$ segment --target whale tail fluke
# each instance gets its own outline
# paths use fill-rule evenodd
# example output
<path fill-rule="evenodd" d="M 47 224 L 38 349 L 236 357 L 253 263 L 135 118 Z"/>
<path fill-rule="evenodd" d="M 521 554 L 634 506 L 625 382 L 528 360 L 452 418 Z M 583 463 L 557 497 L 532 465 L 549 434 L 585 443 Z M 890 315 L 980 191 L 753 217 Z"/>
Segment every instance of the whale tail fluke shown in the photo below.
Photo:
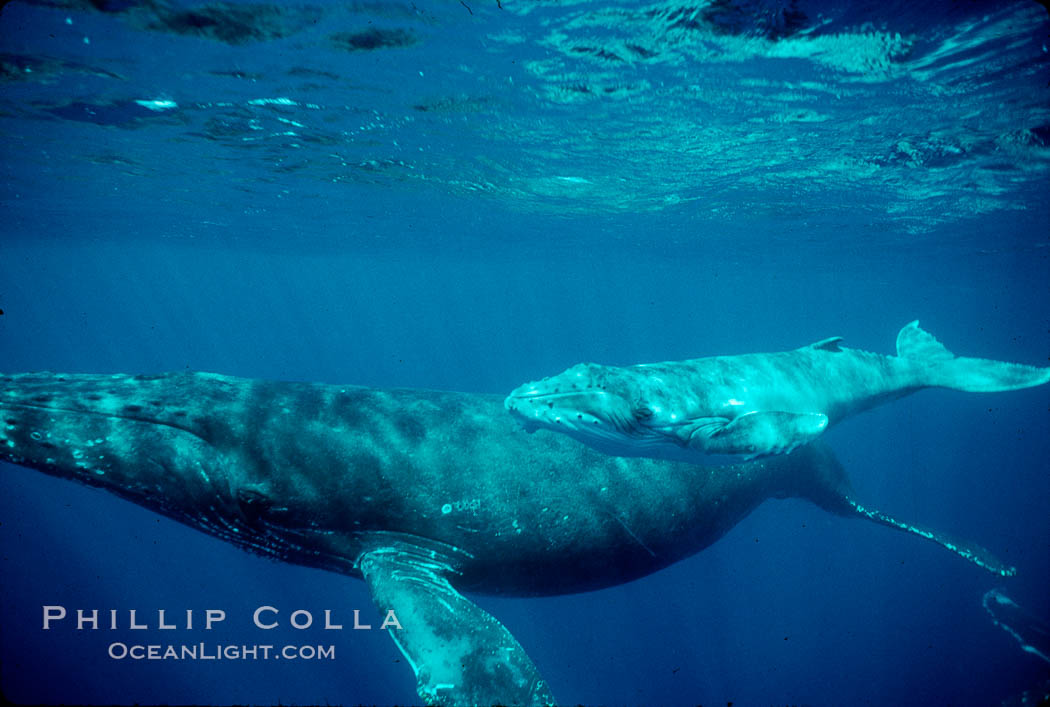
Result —
<path fill-rule="evenodd" d="M 897 353 L 900 358 L 911 360 L 928 368 L 923 379 L 923 385 L 949 388 L 969 392 L 997 392 L 1015 390 L 1041 385 L 1050 382 L 1050 369 L 978 358 L 957 357 L 935 338 L 920 327 L 917 320 L 903 327 L 897 336 Z"/>

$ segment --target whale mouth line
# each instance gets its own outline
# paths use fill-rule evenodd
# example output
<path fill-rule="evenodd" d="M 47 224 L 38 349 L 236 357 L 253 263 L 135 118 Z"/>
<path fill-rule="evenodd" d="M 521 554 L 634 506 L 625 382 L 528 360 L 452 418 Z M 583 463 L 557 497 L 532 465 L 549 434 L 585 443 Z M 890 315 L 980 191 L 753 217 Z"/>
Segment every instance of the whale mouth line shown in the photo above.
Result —
<path fill-rule="evenodd" d="M 93 410 L 76 409 L 56 406 L 18 402 L 13 403 L 0 401 L 0 410 L 14 410 L 23 409 L 40 410 L 77 415 L 87 415 L 112 419 L 119 419 L 146 424 L 165 426 L 194 436 L 210 447 L 211 443 L 197 432 L 188 427 L 143 416 L 135 416 L 126 414 L 112 413 Z"/>
<path fill-rule="evenodd" d="M 610 394 L 605 391 L 590 389 L 553 392 L 531 392 L 519 394 L 512 394 L 507 398 L 507 402 L 515 401 L 536 400 L 548 401 L 583 396 L 606 396 Z"/>

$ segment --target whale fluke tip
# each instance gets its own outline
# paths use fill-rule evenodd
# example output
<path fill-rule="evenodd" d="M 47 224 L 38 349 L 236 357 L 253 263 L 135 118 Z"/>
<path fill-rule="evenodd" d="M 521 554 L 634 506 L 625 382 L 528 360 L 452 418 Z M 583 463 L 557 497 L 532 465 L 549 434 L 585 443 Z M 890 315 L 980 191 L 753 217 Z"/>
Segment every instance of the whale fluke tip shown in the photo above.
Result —
<path fill-rule="evenodd" d="M 897 353 L 900 358 L 909 360 L 924 367 L 922 385 L 943 387 L 968 392 L 998 392 L 1023 389 L 1050 383 L 1050 369 L 979 358 L 957 357 L 933 336 L 921 328 L 916 320 L 902 327 L 897 338 Z"/>

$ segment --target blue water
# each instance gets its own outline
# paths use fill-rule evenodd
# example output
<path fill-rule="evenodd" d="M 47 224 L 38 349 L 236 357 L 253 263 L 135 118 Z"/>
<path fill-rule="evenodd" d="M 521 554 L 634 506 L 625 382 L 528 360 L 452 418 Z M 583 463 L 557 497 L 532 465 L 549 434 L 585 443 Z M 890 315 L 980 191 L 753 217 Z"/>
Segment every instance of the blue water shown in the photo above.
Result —
<path fill-rule="evenodd" d="M 791 348 L 839 334 L 853 347 L 890 354 L 898 328 L 916 318 L 956 353 L 1044 366 L 1050 353 L 1048 13 L 1035 3 L 842 4 L 721 2 L 701 7 L 639 2 L 327 4 L 235 13 L 178 5 L 55 1 L 5 5 L 0 21 L 0 370 L 79 372 L 201 370 L 251 377 L 501 393 L 582 360 L 619 364 Z M 931 544 L 878 526 L 832 516 L 801 500 L 769 501 L 708 550 L 652 576 L 601 592 L 541 599 L 475 599 L 514 632 L 564 705 L 995 704 L 1046 679 L 1048 668 L 987 619 L 980 596 L 997 585 L 1037 616 L 1050 617 L 1050 419 L 1047 388 L 984 396 L 929 390 L 851 419 L 827 434 L 864 501 L 892 514 L 978 542 L 1018 569 L 1003 581 Z M 336 661 L 115 661 L 105 655 L 111 641 L 137 639 L 136 631 L 41 630 L 41 605 L 92 609 L 222 608 L 230 616 L 221 628 L 178 637 L 226 643 L 255 641 L 249 612 L 263 604 L 342 616 L 374 611 L 362 581 L 257 558 L 107 494 L 0 464 L 0 688 L 10 700 L 38 703 L 417 704 L 411 670 L 382 631 L 275 630 L 273 641 L 337 645 Z"/>

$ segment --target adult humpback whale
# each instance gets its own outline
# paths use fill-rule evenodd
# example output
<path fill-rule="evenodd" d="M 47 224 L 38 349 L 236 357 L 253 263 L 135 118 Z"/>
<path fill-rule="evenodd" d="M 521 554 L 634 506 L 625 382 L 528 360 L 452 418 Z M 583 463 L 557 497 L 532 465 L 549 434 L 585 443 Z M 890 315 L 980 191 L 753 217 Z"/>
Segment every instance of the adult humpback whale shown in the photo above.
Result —
<path fill-rule="evenodd" d="M 41 374 L 0 375 L 0 459 L 106 490 L 257 554 L 364 578 L 382 615 L 393 608 L 403 628 L 388 631 L 416 673 L 418 695 L 429 704 L 553 704 L 551 690 L 512 634 L 460 592 L 536 595 L 576 592 L 619 584 L 658 570 L 709 546 L 767 498 L 801 496 L 838 515 L 862 518 L 931 539 L 1000 576 L 1013 573 L 984 550 L 902 522 L 857 503 L 840 465 L 823 445 L 811 445 L 789 457 L 774 457 L 735 466 L 732 473 L 668 461 L 608 457 L 560 436 L 525 436 L 502 410 L 498 396 L 248 380 L 210 374 L 116 375 Z"/>
<path fill-rule="evenodd" d="M 576 365 L 555 376 L 520 386 L 505 399 L 505 406 L 530 431 L 541 427 L 561 432 L 605 452 L 617 455 L 667 457 L 701 462 L 707 454 L 741 454 L 748 458 L 787 453 L 816 438 L 829 426 L 853 414 L 931 386 L 974 392 L 996 392 L 1020 389 L 1050 383 L 1050 369 L 982 359 L 956 357 L 914 321 L 899 330 L 894 357 L 842 347 L 840 337 L 832 337 L 792 351 L 714 357 L 620 367 L 587 363 Z"/>

